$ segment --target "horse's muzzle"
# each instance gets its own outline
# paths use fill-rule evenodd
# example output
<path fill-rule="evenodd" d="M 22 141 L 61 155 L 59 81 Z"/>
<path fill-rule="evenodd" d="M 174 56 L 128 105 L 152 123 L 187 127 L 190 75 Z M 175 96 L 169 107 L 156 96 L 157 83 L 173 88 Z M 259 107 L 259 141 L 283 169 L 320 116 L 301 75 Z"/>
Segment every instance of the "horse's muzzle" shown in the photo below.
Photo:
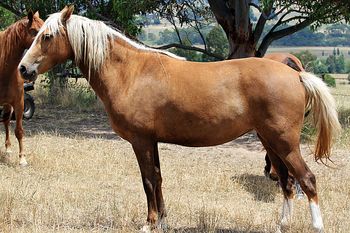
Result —
<path fill-rule="evenodd" d="M 30 81 L 35 81 L 35 80 L 37 76 L 37 72 L 35 70 L 31 71 L 30 71 L 25 67 L 27 66 L 21 65 L 19 67 L 19 71 L 24 79 Z"/>

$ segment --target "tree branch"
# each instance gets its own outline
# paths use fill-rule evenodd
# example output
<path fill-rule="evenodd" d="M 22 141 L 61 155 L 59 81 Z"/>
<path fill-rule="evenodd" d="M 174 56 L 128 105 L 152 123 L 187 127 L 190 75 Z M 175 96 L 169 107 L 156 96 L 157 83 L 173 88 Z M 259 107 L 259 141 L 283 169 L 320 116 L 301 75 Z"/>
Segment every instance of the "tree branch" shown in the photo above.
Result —
<path fill-rule="evenodd" d="M 199 20 L 198 22 L 197 15 L 194 9 L 190 4 L 186 3 L 187 5 L 191 10 L 194 16 L 195 27 L 190 24 L 190 25 L 195 28 L 195 29 L 199 34 L 204 45 L 205 50 L 207 50 L 207 44 L 204 36 L 200 29 Z"/>
<path fill-rule="evenodd" d="M 198 47 L 190 46 L 189 46 L 182 44 L 171 43 L 171 44 L 161 46 L 157 47 L 150 47 L 156 49 L 161 49 L 163 50 L 173 48 L 177 48 L 187 50 L 195 51 L 208 55 L 208 56 L 216 58 L 220 60 L 225 60 L 225 58 L 223 56 L 216 54 L 210 52 L 204 49 Z"/>
<path fill-rule="evenodd" d="M 253 37 L 254 43 L 257 43 L 259 40 L 263 32 L 265 25 L 267 21 L 266 17 L 263 16 L 263 14 L 261 14 L 255 27 L 255 29 L 253 33 Z"/>
<path fill-rule="evenodd" d="M 278 31 L 270 31 L 265 37 L 260 45 L 258 50 L 257 51 L 257 56 L 262 57 L 266 53 L 267 49 L 272 42 L 286 36 L 294 33 L 310 25 L 314 22 L 311 18 L 307 18 L 302 22 L 298 24 L 282 29 Z"/>

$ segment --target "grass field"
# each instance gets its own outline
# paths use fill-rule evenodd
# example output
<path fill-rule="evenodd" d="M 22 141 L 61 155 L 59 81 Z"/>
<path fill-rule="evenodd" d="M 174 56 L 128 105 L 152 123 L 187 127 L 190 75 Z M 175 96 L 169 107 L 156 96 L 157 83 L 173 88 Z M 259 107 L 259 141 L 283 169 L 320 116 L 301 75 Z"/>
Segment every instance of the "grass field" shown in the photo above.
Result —
<path fill-rule="evenodd" d="M 110 129 L 106 115 L 99 111 L 77 111 L 67 108 L 60 108 L 39 104 L 34 118 L 24 123 L 27 134 L 25 142 L 29 165 L 26 169 L 18 167 L 17 146 L 14 136 L 11 137 L 13 145 L 11 154 L 0 153 L 0 232 L 137 232 L 146 220 L 146 201 L 136 160 L 129 143 L 117 137 Z M 269 181 L 263 176 L 264 158 L 265 152 L 253 133 L 222 146 L 206 148 L 190 148 L 164 144 L 159 144 L 163 178 L 164 193 L 168 214 L 168 232 L 182 233 L 209 232 L 231 233 L 246 232 L 274 232 L 280 215 L 283 200 L 281 192 L 274 182 Z M 302 149 L 305 159 L 317 177 L 320 200 L 326 232 L 347 233 L 350 228 L 349 212 L 350 206 L 350 159 L 349 155 L 350 141 L 348 133 L 339 141 L 333 153 L 336 170 L 314 162 L 308 145 L 303 145 Z M 296 202 L 294 220 L 287 232 L 312 232 L 310 225 L 311 221 L 308 204 L 305 198 Z M 350 97 L 335 96 L 340 105 L 349 108 Z M 334 94 L 350 93 L 349 86 L 343 86 L 333 90 Z M 4 132 L 0 133 L 0 142 L 4 141 Z M 4 151 L 3 144 L 0 151 Z"/>

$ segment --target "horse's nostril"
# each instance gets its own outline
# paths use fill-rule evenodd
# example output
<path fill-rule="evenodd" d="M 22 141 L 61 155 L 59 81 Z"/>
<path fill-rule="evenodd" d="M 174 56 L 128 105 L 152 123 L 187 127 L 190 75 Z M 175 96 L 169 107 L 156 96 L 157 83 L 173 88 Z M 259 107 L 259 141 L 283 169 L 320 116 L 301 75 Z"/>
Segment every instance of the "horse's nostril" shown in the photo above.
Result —
<path fill-rule="evenodd" d="M 25 74 L 26 72 L 26 67 L 24 65 L 20 65 L 20 66 L 19 70 L 21 74 Z"/>

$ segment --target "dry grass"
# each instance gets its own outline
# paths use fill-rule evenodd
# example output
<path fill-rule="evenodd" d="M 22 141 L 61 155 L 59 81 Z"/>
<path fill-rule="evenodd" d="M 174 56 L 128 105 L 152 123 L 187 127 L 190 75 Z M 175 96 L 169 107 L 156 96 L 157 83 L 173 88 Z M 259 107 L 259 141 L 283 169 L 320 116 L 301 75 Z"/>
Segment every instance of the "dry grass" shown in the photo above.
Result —
<path fill-rule="evenodd" d="M 21 170 L 18 164 L 16 139 L 12 136 L 13 153 L 9 156 L 0 151 L 0 232 L 137 232 L 145 222 L 146 214 L 146 201 L 136 160 L 130 145 L 113 134 L 109 128 L 105 114 L 97 112 L 79 112 L 39 105 L 34 119 L 25 123 L 27 134 L 25 144 L 30 166 Z M 174 145 L 159 144 L 164 184 L 164 193 L 168 214 L 167 222 L 169 232 L 218 232 L 225 233 L 248 232 L 274 232 L 279 218 L 282 205 L 282 194 L 276 184 L 263 177 L 264 153 L 260 143 L 251 135 L 227 144 L 209 148 L 187 148 Z M 350 221 L 348 217 L 350 206 L 350 160 L 348 147 L 339 145 L 333 154 L 333 159 L 337 165 L 337 169 L 331 169 L 314 162 L 307 146 L 303 146 L 303 156 L 316 175 L 325 225 L 327 232 L 348 232 L 350 228 Z M 311 220 L 307 200 L 296 201 L 294 222 L 286 232 L 312 232 L 310 226 Z M 4 141 L 4 134 L 0 133 L 0 142 Z"/>

